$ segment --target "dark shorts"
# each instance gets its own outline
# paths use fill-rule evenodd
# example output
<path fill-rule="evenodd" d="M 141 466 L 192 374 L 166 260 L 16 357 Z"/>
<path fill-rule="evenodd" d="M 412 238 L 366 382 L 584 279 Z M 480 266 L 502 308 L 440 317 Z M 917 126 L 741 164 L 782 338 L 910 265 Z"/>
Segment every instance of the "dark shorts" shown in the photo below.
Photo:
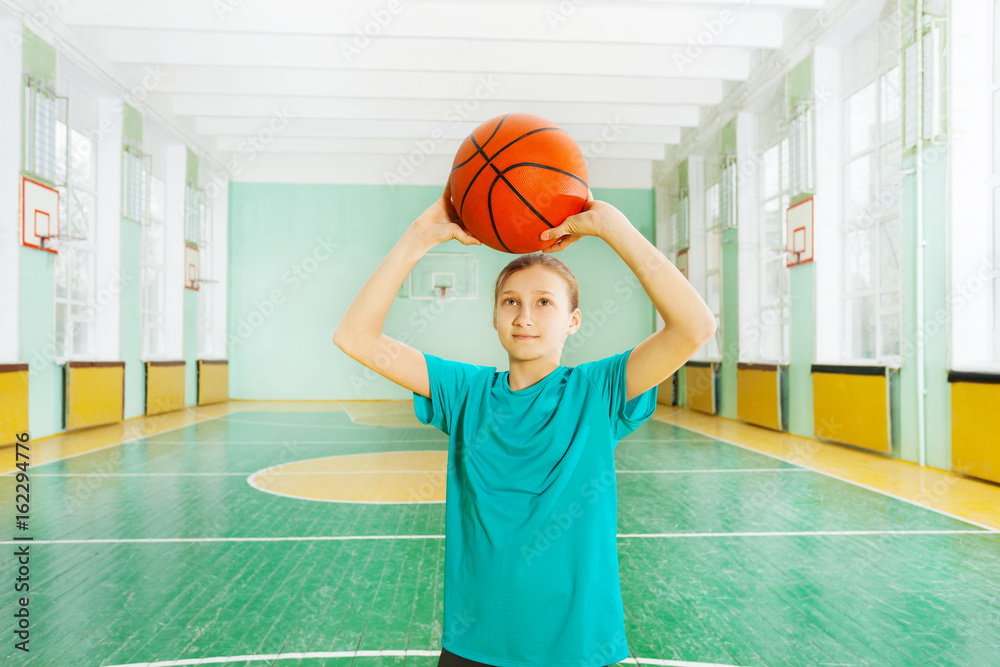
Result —
<path fill-rule="evenodd" d="M 437 667 L 494 667 L 487 664 L 474 661 L 461 657 L 450 652 L 442 647 Z"/>
<path fill-rule="evenodd" d="M 477 662 L 456 655 L 450 652 L 442 647 L 437 667 L 495 667 L 484 663 Z M 610 664 L 608 667 L 612 667 Z"/>

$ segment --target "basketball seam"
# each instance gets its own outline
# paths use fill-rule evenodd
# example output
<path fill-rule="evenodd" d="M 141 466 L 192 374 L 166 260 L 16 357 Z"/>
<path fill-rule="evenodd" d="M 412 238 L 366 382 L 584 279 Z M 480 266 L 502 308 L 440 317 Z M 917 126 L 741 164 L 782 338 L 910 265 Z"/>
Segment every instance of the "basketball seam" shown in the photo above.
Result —
<path fill-rule="evenodd" d="M 505 173 L 516 167 L 523 166 L 531 166 L 554 171 L 564 174 L 578 181 L 587 187 L 588 184 L 583 179 L 572 173 L 552 166 L 538 163 L 525 162 L 523 163 L 516 163 L 505 168 L 502 173 Z"/>
<path fill-rule="evenodd" d="M 464 208 L 464 203 L 469 192 L 481 173 L 491 162 L 494 158 L 512 145 L 520 140 L 538 132 L 549 130 L 566 131 L 558 127 L 546 127 L 536 129 L 521 135 L 504 146 L 491 156 L 487 156 L 483 151 L 482 155 L 486 158 L 486 163 L 479 169 L 470 181 L 463 195 L 462 201 L 458 212 L 460 219 Z M 470 134 L 468 138 L 477 149 L 481 149 Z"/>
<path fill-rule="evenodd" d="M 485 148 L 496 134 L 505 120 L 509 117 L 510 113 L 503 116 L 490 136 L 484 143 L 482 148 Z M 484 158 L 485 159 L 489 160 L 481 150 L 477 150 L 466 160 L 460 164 L 454 166 L 451 171 L 453 172 L 458 169 L 467 164 L 479 154 L 483 154 Z M 472 139 L 471 134 L 469 136 L 470 140 Z"/>
<path fill-rule="evenodd" d="M 496 183 L 502 178 L 502 174 L 498 174 L 489 187 L 487 195 L 487 205 L 491 224 L 498 240 L 507 251 L 513 253 L 513 251 L 505 244 L 500 235 L 495 222 L 492 205 L 492 193 Z M 508 186 L 511 187 L 509 182 L 504 179 Z"/>

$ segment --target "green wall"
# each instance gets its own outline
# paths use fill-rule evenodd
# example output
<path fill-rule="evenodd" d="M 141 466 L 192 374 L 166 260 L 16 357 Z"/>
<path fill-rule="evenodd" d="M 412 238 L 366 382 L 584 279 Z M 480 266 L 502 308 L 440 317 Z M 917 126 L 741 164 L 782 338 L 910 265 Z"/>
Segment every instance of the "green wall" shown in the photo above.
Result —
<path fill-rule="evenodd" d="M 20 312 L 19 316 L 21 357 L 29 366 L 29 427 L 32 439 L 36 439 L 62 430 L 63 396 L 63 367 L 54 363 L 55 352 L 54 311 L 54 268 L 56 256 L 51 253 L 21 246 L 19 286 L 20 292 Z"/>
<path fill-rule="evenodd" d="M 924 325 L 918 323 L 916 306 L 917 286 L 917 224 L 916 220 L 917 192 L 916 155 L 904 159 L 903 170 L 915 170 L 903 176 L 901 205 L 903 246 L 901 255 L 902 267 L 902 324 L 901 349 L 903 364 L 900 374 L 900 403 L 901 455 L 905 460 L 918 461 L 918 384 L 916 368 L 916 345 L 919 329 L 923 329 L 925 349 L 925 410 L 927 465 L 951 470 L 951 429 L 950 386 L 947 380 L 948 364 L 948 325 L 937 324 L 948 311 L 948 238 L 946 220 L 947 150 L 942 146 L 927 145 L 923 155 L 923 225 L 926 244 L 924 248 Z"/>
<path fill-rule="evenodd" d="M 412 394 L 354 361 L 332 343 L 333 332 L 354 296 L 414 219 L 441 194 L 439 187 L 232 183 L 230 190 L 228 352 L 230 363 L 230 397 L 236 399 L 332 399 L 409 398 Z M 637 279 L 611 248 L 598 238 L 587 238 L 554 255 L 573 270 L 578 279 L 584 324 L 566 343 L 561 363 L 569 366 L 621 352 L 641 342 L 655 330 L 654 308 Z M 451 240 L 430 252 L 473 253 L 478 257 L 478 299 L 438 305 L 436 301 L 395 298 L 383 332 L 429 354 L 507 370 L 509 361 L 492 326 L 492 291 L 498 273 L 515 256 L 485 247 L 468 247 Z M 594 189 L 594 196 L 618 206 L 647 238 L 653 241 L 653 193 L 651 189 Z"/>
<path fill-rule="evenodd" d="M 721 348 L 723 363 L 720 372 L 720 381 L 719 414 L 725 417 L 736 419 L 737 413 L 737 366 L 739 359 L 739 275 L 736 269 L 738 265 L 738 229 L 734 228 L 722 232 L 722 256 L 721 317 L 722 343 Z"/>
<path fill-rule="evenodd" d="M 120 357 L 125 363 L 125 395 L 124 418 L 127 419 L 145 414 L 145 366 L 141 360 L 142 345 L 140 309 L 141 287 L 141 268 L 140 225 L 123 218 L 121 224 L 121 284 Z"/>
<path fill-rule="evenodd" d="M 197 332 L 198 324 L 197 320 L 198 314 L 198 292 L 191 289 L 183 288 L 184 292 L 183 305 L 184 320 L 183 333 L 183 356 L 185 363 L 185 406 L 197 405 L 197 356 L 198 345 Z"/>

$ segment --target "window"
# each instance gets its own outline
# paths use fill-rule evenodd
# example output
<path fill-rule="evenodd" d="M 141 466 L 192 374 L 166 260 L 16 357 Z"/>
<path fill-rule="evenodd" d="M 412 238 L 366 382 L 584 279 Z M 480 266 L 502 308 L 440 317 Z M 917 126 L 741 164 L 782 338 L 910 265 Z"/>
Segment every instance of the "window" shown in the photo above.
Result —
<path fill-rule="evenodd" d="M 757 234 L 758 260 L 755 279 L 749 287 L 756 291 L 756 314 L 754 327 L 759 344 L 755 354 L 750 350 L 750 357 L 755 360 L 781 364 L 790 362 L 790 282 L 789 269 L 786 265 L 786 237 L 785 212 L 789 205 L 790 193 L 790 142 L 788 136 L 785 89 L 782 81 L 767 98 L 756 117 L 756 147 L 760 168 L 757 180 L 759 212 Z"/>
<path fill-rule="evenodd" d="M 789 151 L 790 155 L 789 176 L 789 188 L 790 194 L 795 195 L 814 191 L 813 174 L 813 111 L 811 105 L 803 104 L 793 112 L 789 124 Z"/>
<path fill-rule="evenodd" d="M 790 281 L 785 252 L 786 244 L 785 212 L 789 205 L 789 138 L 782 138 L 764 151 L 760 198 L 761 206 L 759 236 L 759 248 L 758 319 L 760 331 L 759 359 L 788 364 L 790 345 Z"/>
<path fill-rule="evenodd" d="M 671 217 L 671 235 L 672 241 L 671 248 L 672 252 L 676 253 L 689 247 L 688 213 L 689 212 L 688 199 L 688 193 L 686 189 L 681 191 L 680 197 L 677 204 L 677 209 Z"/>
<path fill-rule="evenodd" d="M 133 147 L 126 146 L 123 150 L 123 161 L 122 214 L 123 218 L 142 224 L 147 222 L 149 209 L 151 158 Z"/>
<path fill-rule="evenodd" d="M 55 176 L 58 182 L 65 173 L 66 185 L 59 187 L 60 197 L 60 231 L 54 268 L 54 334 L 56 363 L 93 357 L 96 352 L 95 334 L 97 309 L 96 290 L 96 265 L 97 251 L 96 236 L 97 176 L 96 143 L 74 128 L 69 128 L 68 159 L 62 157 L 65 153 L 56 152 Z M 57 136 L 66 130 L 64 122 L 61 118 L 57 122 Z"/>
<path fill-rule="evenodd" d="M 213 265 L 211 255 L 213 244 L 213 231 L 212 219 L 206 198 L 202 197 L 199 204 L 200 208 L 199 216 L 201 225 L 199 251 L 199 278 L 204 280 L 199 283 L 198 298 L 198 354 L 200 358 L 224 357 L 224 350 L 215 350 L 213 344 L 213 338 L 214 334 L 212 312 L 216 284 L 213 277 Z"/>
<path fill-rule="evenodd" d="M 993 358 L 994 362 L 1000 362 L 1000 185 L 995 185 L 993 191 L 993 270 L 993 288 L 994 292 L 993 309 Z M 994 174 L 994 181 L 998 180 L 997 174 Z M 995 127 L 994 132 L 998 131 Z"/>
<path fill-rule="evenodd" d="M 993 118 L 992 129 L 992 174 L 991 181 L 993 196 L 992 216 L 993 220 L 993 243 L 992 247 L 993 261 L 993 361 L 1000 363 L 1000 0 L 994 0 L 993 13 L 993 42 L 994 56 L 992 72 L 992 114 Z"/>
<path fill-rule="evenodd" d="M 900 115 L 902 106 L 900 68 L 897 64 L 895 31 L 878 29 L 875 23 L 856 37 L 843 51 L 843 178 L 844 344 L 843 354 L 847 359 L 899 363 L 901 332 L 901 229 L 899 196 L 901 192 L 900 165 L 902 132 Z M 890 1 L 883 12 L 883 22 L 894 5 Z"/>
<path fill-rule="evenodd" d="M 141 254 L 141 287 L 140 310 L 142 341 L 142 361 L 163 359 L 165 355 L 165 248 L 166 190 L 164 181 L 152 175 L 150 181 L 150 201 L 148 221 L 143 225 L 140 236 Z"/>
<path fill-rule="evenodd" d="M 22 171 L 29 175 L 53 185 L 65 185 L 67 152 L 66 137 L 68 110 L 67 98 L 55 96 L 38 83 L 29 78 L 25 80 L 23 91 L 23 102 Z"/>
<path fill-rule="evenodd" d="M 730 155 L 722 157 L 720 184 L 720 216 L 723 229 L 729 229 L 737 225 L 737 165 L 735 156 Z"/>
<path fill-rule="evenodd" d="M 715 359 L 721 358 L 721 290 L 721 270 L 722 266 L 721 247 L 722 224 L 720 203 L 721 187 L 719 183 L 715 183 L 706 190 L 705 197 L 705 209 L 706 228 L 705 232 L 706 262 L 706 302 L 714 314 L 717 326 L 716 333 L 707 343 L 705 347 L 705 352 L 708 358 Z"/>
<path fill-rule="evenodd" d="M 205 192 L 189 182 L 186 186 L 185 195 L 185 242 L 197 248 L 200 244 L 200 236 L 203 224 L 202 217 L 205 212 Z"/>

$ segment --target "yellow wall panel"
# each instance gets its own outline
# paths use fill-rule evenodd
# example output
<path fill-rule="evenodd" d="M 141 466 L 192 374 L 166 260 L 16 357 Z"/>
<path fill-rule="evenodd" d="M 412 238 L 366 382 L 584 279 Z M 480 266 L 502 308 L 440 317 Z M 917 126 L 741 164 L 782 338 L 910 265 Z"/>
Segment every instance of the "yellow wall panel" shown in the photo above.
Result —
<path fill-rule="evenodd" d="M 1000 409 L 1000 384 L 956 382 L 951 384 L 952 444 L 952 463 L 954 472 L 1000 483 Z"/>
<path fill-rule="evenodd" d="M 67 362 L 65 367 L 66 407 L 66 430 L 122 421 L 124 410 L 124 362 Z"/>
<path fill-rule="evenodd" d="M 26 432 L 30 434 L 28 421 L 29 407 L 29 368 L 27 364 L 0 365 L 0 416 L 0 445 L 12 444 L 17 442 L 17 434 Z"/>
<path fill-rule="evenodd" d="M 657 403 L 667 405 L 676 405 L 675 396 L 676 373 L 675 373 L 659 384 L 657 391 Z"/>
<path fill-rule="evenodd" d="M 182 360 L 173 362 L 147 362 L 146 407 L 146 415 L 155 415 L 178 410 L 184 408 L 185 392 L 185 364 Z"/>
<path fill-rule="evenodd" d="M 887 384 L 885 375 L 873 375 L 842 373 L 813 372 L 814 429 L 817 438 L 856 446 L 883 453 L 891 453 L 891 442 L 888 429 L 889 424 Z"/>
<path fill-rule="evenodd" d="M 706 366 L 696 366 L 688 364 L 686 368 L 686 387 L 687 407 L 710 414 L 716 414 L 715 395 L 715 379 L 714 366 L 710 364 Z"/>
<path fill-rule="evenodd" d="M 216 403 L 228 401 L 228 362 L 224 360 L 198 360 L 198 405 L 204 405 Z"/>
<path fill-rule="evenodd" d="M 771 370 L 739 368 L 737 372 L 737 386 L 738 420 L 775 430 L 781 430 L 781 417 L 778 373 L 777 369 Z"/>

